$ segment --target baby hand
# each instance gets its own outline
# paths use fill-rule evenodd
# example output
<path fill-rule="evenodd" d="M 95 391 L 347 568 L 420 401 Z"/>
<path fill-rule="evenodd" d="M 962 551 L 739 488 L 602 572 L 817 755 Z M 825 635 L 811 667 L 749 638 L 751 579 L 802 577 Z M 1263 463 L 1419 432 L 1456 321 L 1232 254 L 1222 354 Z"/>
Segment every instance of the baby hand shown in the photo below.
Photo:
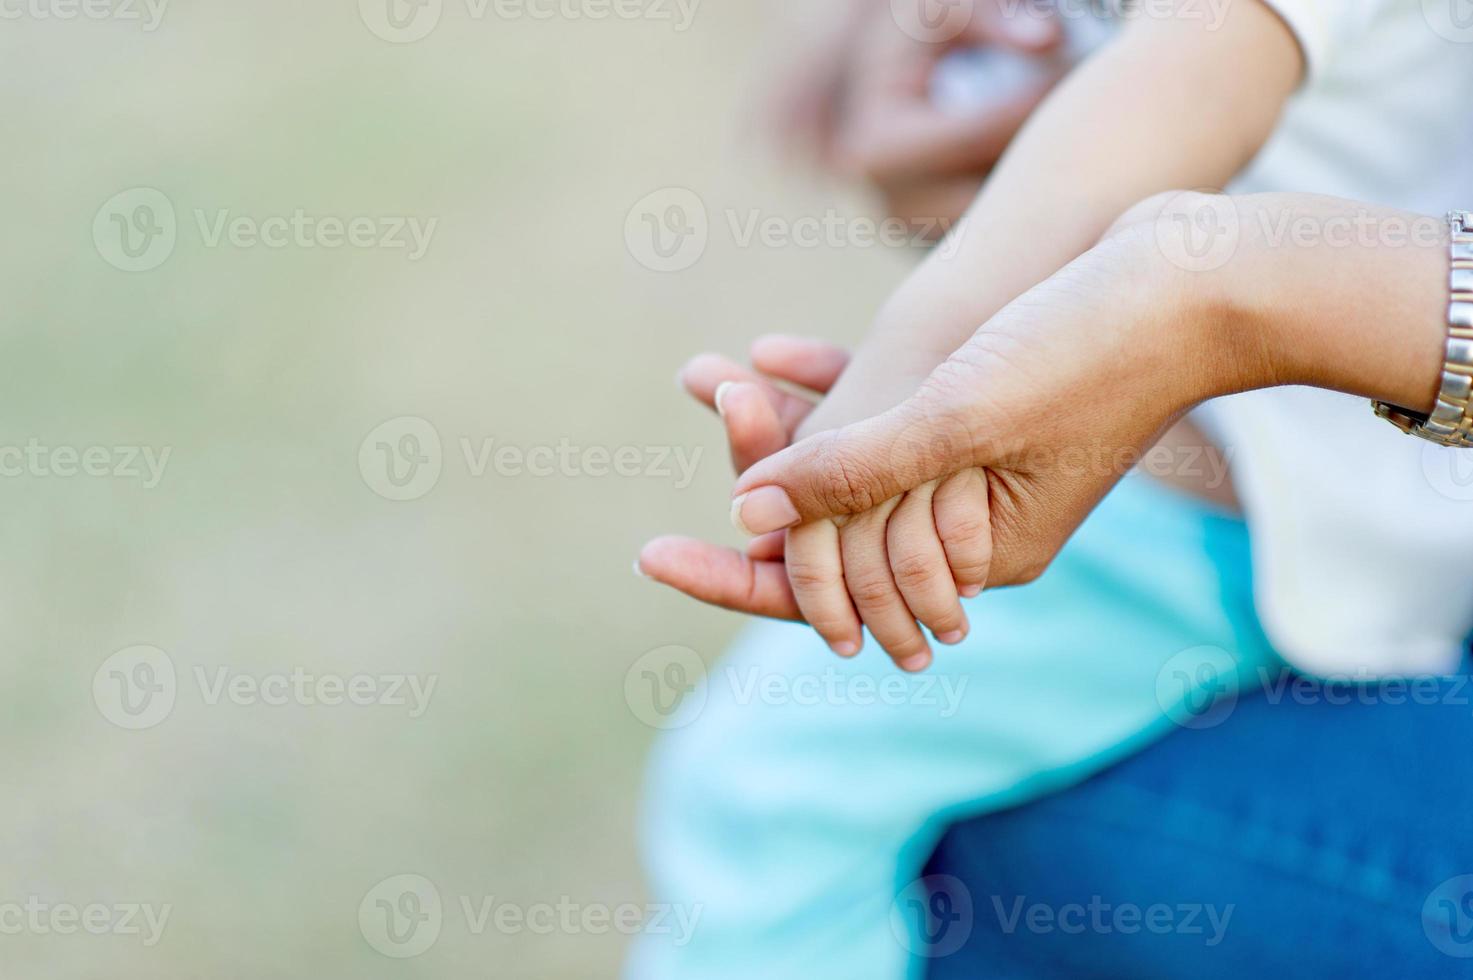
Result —
<path fill-rule="evenodd" d="M 970 629 L 958 595 L 976 596 L 986 583 L 991 556 L 987 482 L 983 470 L 971 469 L 919 486 L 866 512 L 815 521 L 755 540 L 748 553 L 754 558 L 769 558 L 783 548 L 789 581 L 802 615 L 840 656 L 854 656 L 862 645 L 861 621 L 902 670 L 925 670 L 933 660 L 930 645 L 919 627 L 923 625 L 943 644 L 961 643 Z"/>

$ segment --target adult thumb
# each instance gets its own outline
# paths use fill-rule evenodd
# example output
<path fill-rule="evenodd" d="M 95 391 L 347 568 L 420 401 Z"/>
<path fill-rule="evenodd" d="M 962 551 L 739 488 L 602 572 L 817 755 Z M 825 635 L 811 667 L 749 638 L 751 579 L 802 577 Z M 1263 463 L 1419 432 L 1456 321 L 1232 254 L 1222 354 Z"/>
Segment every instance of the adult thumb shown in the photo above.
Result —
<path fill-rule="evenodd" d="M 927 482 L 975 465 L 976 448 L 966 407 L 945 396 L 925 390 L 895 408 L 876 417 L 810 437 L 754 465 L 737 481 L 731 511 L 733 524 L 748 534 L 758 535 L 818 519 L 862 512 Z"/>

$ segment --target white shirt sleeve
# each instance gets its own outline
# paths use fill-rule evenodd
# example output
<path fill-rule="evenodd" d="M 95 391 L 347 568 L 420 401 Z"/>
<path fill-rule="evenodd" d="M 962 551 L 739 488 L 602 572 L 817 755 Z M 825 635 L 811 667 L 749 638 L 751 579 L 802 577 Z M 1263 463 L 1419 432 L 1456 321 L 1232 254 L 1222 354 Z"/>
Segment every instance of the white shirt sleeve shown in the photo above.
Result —
<path fill-rule="evenodd" d="M 1375 18 L 1396 0 L 1261 0 L 1285 22 L 1295 36 L 1306 58 L 1306 80 L 1317 77 L 1335 60 L 1345 40 L 1363 35 Z"/>

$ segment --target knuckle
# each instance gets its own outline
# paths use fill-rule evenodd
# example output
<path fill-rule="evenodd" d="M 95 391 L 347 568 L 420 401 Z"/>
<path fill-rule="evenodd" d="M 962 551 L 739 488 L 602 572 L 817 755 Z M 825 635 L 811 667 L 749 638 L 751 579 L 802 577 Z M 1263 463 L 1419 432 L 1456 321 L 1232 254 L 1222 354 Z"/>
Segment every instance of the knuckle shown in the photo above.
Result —
<path fill-rule="evenodd" d="M 797 559 L 789 556 L 787 563 L 787 572 L 790 584 L 796 593 L 812 593 L 837 587 L 841 581 L 841 576 L 838 570 L 820 562 Z"/>
<path fill-rule="evenodd" d="M 942 610 L 923 617 L 921 622 L 936 634 L 941 634 L 964 628 L 965 619 L 958 605 L 953 603 Z"/>
<path fill-rule="evenodd" d="M 897 584 L 903 590 L 918 590 L 932 584 L 936 581 L 943 566 L 938 564 L 932 557 L 921 552 L 907 552 L 892 557 L 891 570 Z"/>
<path fill-rule="evenodd" d="M 875 493 L 870 485 L 872 477 L 865 465 L 846 447 L 832 445 L 820 457 L 820 492 L 824 497 L 824 503 L 831 508 L 846 513 L 856 513 L 872 509 L 877 502 Z"/>
<path fill-rule="evenodd" d="M 917 634 L 900 638 L 893 638 L 884 644 L 884 648 L 891 657 L 899 662 L 927 651 L 928 647 L 923 637 Z"/>
<path fill-rule="evenodd" d="M 950 561 L 950 566 L 953 577 L 958 583 L 969 585 L 976 584 L 980 585 L 986 583 L 990 577 L 991 565 L 989 558 L 985 557 L 974 558 L 969 557 L 955 558 Z"/>
<path fill-rule="evenodd" d="M 896 591 L 892 581 L 875 576 L 865 576 L 849 582 L 849 593 L 856 603 L 865 607 L 874 607 L 883 605 L 893 600 L 896 596 Z"/>
<path fill-rule="evenodd" d="M 937 531 L 942 540 L 960 543 L 972 543 L 986 538 L 989 532 L 989 523 L 985 510 L 977 511 L 970 508 L 963 510 L 947 509 L 939 509 L 936 518 Z"/>

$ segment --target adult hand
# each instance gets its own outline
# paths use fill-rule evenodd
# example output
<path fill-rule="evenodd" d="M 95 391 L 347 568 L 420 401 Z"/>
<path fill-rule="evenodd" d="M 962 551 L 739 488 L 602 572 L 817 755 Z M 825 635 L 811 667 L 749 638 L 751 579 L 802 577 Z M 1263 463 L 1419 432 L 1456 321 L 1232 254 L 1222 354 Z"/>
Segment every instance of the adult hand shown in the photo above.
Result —
<path fill-rule="evenodd" d="M 757 339 L 749 349 L 754 371 L 716 354 L 703 354 L 689 361 L 680 372 L 680 382 L 694 398 L 719 412 L 725 426 L 735 469 L 739 475 L 757 461 L 790 445 L 796 430 L 814 408 L 814 400 L 773 384 L 776 379 L 820 395 L 827 393 L 847 365 L 847 351 L 820 341 L 773 336 Z M 635 568 L 643 574 L 702 601 L 736 611 L 780 619 L 801 620 L 783 562 L 782 533 L 755 541 L 746 553 L 693 538 L 670 536 L 655 539 L 643 548 Z"/>
<path fill-rule="evenodd" d="M 774 115 L 780 141 L 785 146 L 807 147 L 827 167 L 846 176 L 868 179 L 883 196 L 889 213 L 906 221 L 956 221 L 975 196 L 979 185 L 1030 113 L 1063 73 L 1063 66 L 1049 58 L 1060 46 L 1063 35 L 1058 19 L 1034 16 L 1031 5 L 981 0 L 951 8 L 965 19 L 954 26 L 944 17 L 934 36 L 927 36 L 919 13 L 934 5 L 934 0 L 914 0 L 917 16 L 907 16 L 904 4 L 882 0 L 849 0 L 846 11 L 826 37 L 803 51 L 799 67 L 784 79 Z M 958 48 L 1003 47 L 1049 60 L 1053 71 L 1017 93 L 976 110 L 959 111 L 937 106 L 931 97 L 931 80 L 939 61 Z"/>
<path fill-rule="evenodd" d="M 1446 235 L 1432 220 L 1433 235 L 1408 239 L 1408 230 L 1432 219 L 1313 195 L 1256 195 L 1244 198 L 1168 193 L 1138 205 L 1099 245 L 1003 309 L 925 381 L 916 395 L 880 416 L 811 437 L 751 467 L 737 482 L 732 514 L 740 528 L 759 535 L 805 522 L 864 512 L 932 479 L 975 467 L 985 470 L 991 542 L 989 587 L 1026 583 L 1040 575 L 1080 523 L 1176 418 L 1206 398 L 1281 384 L 1304 384 L 1380 399 L 1423 412 L 1433 403 L 1446 339 Z M 1242 236 L 1222 267 L 1192 272 L 1187 237 L 1205 213 L 1230 217 Z M 1273 239 L 1267 230 L 1295 221 L 1322 229 L 1366 223 L 1387 235 L 1350 243 L 1327 238 L 1307 245 Z"/>

